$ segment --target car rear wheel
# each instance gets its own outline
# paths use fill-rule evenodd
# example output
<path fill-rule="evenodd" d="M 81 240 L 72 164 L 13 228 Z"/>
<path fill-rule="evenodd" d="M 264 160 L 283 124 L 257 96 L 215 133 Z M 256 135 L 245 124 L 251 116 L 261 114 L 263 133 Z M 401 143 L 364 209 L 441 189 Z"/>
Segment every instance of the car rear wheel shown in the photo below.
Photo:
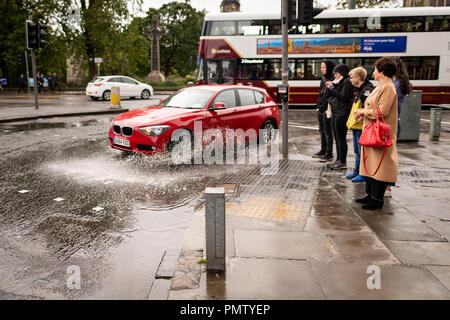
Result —
<path fill-rule="evenodd" d="M 262 142 L 267 144 L 273 142 L 276 136 L 276 131 L 277 127 L 273 120 L 266 120 L 261 127 L 262 131 L 260 134 L 259 138 L 259 142 Z"/>
<path fill-rule="evenodd" d="M 150 94 L 149 90 L 145 89 L 144 89 L 141 94 L 141 98 L 144 99 L 148 99 L 150 98 Z"/>
<path fill-rule="evenodd" d="M 110 100 L 111 96 L 111 94 L 110 90 L 105 90 L 102 95 L 103 100 L 108 101 L 106 100 Z"/>

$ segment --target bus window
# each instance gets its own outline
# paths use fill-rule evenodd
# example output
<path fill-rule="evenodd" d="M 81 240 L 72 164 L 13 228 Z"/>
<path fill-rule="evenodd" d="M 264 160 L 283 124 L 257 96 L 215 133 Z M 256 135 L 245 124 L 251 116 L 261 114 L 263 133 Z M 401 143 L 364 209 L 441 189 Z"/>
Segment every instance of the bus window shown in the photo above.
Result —
<path fill-rule="evenodd" d="M 367 76 L 369 80 L 373 80 L 373 73 L 375 66 L 375 62 L 380 58 L 376 57 L 374 58 L 364 58 L 363 66 L 366 70 L 367 72 Z"/>
<path fill-rule="evenodd" d="M 281 20 L 270 20 L 269 23 L 269 34 L 274 35 L 280 35 L 281 33 Z"/>
<path fill-rule="evenodd" d="M 207 61 L 207 82 L 210 83 L 218 83 L 218 62 L 216 61 Z"/>
<path fill-rule="evenodd" d="M 439 61 L 439 57 L 401 57 L 405 64 L 408 70 L 410 80 L 438 80 Z"/>
<path fill-rule="evenodd" d="M 296 61 L 295 78 L 295 79 L 299 80 L 303 80 L 304 79 L 305 71 L 304 59 L 297 59 Z"/>
<path fill-rule="evenodd" d="M 428 16 L 430 17 L 425 17 L 425 31 L 449 31 L 449 16 Z"/>
<path fill-rule="evenodd" d="M 347 32 L 352 33 L 365 33 L 366 31 L 366 27 L 364 22 L 364 18 L 350 18 L 348 19 L 347 20 Z"/>
<path fill-rule="evenodd" d="M 305 75 L 305 80 L 316 80 L 321 79 L 322 75 L 320 70 L 321 68 L 322 59 L 308 59 L 307 61 Z"/>
<path fill-rule="evenodd" d="M 202 59 L 200 59 L 199 70 L 198 76 L 197 80 L 200 81 L 200 80 L 204 80 L 204 69 L 203 71 L 204 60 Z"/>
<path fill-rule="evenodd" d="M 289 60 L 288 63 L 288 79 L 292 80 L 293 78 L 294 80 L 295 72 L 295 60 Z"/>
<path fill-rule="evenodd" d="M 235 21 L 212 21 L 211 23 L 210 32 L 211 37 L 212 36 L 227 35 L 233 35 L 236 33 L 235 26 Z"/>
<path fill-rule="evenodd" d="M 272 59 L 271 61 L 271 65 L 270 76 L 271 74 L 270 80 L 281 80 L 282 78 L 282 64 L 281 59 Z"/>
<path fill-rule="evenodd" d="M 362 66 L 362 58 L 346 58 L 346 62 L 345 63 L 350 69 L 354 69 L 354 68 Z"/>
<path fill-rule="evenodd" d="M 222 77 L 223 83 L 234 83 L 233 69 L 233 65 L 232 61 L 228 60 L 222 60 Z"/>
<path fill-rule="evenodd" d="M 237 34 L 240 35 L 264 35 L 265 33 L 265 29 L 263 24 L 262 21 L 237 21 L 237 29 L 238 27 Z"/>

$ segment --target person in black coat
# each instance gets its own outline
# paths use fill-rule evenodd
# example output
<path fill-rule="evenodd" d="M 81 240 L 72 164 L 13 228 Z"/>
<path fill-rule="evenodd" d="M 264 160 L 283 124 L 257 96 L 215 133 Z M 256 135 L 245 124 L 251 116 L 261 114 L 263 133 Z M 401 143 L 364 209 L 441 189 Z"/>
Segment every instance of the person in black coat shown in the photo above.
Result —
<path fill-rule="evenodd" d="M 21 74 L 19 78 L 19 86 L 18 93 L 20 93 L 22 89 L 25 94 L 26 92 L 25 90 L 26 86 L 26 79 L 25 79 L 23 74 Z"/>
<path fill-rule="evenodd" d="M 320 151 L 312 155 L 315 158 L 319 158 L 323 161 L 327 161 L 333 159 L 333 139 L 331 125 L 331 118 L 327 117 L 326 113 L 328 106 L 328 100 L 330 96 L 330 89 L 329 91 L 325 82 L 334 80 L 334 76 L 332 72 L 335 66 L 335 64 L 331 61 L 324 61 L 321 65 L 321 70 L 323 77 L 320 83 L 319 94 L 317 105 L 319 128 L 321 139 L 321 147 Z"/>
<path fill-rule="evenodd" d="M 346 140 L 347 128 L 346 123 L 351 110 L 354 92 L 354 88 L 350 81 L 348 74 L 350 69 L 344 64 L 339 64 L 332 70 L 335 77 L 334 81 L 327 81 L 326 84 L 330 93 L 330 97 L 328 100 L 331 106 L 332 114 L 331 122 L 333 135 L 336 143 L 337 156 L 336 161 L 329 165 L 330 168 L 335 170 L 346 169 L 346 161 L 348 148 Z"/>

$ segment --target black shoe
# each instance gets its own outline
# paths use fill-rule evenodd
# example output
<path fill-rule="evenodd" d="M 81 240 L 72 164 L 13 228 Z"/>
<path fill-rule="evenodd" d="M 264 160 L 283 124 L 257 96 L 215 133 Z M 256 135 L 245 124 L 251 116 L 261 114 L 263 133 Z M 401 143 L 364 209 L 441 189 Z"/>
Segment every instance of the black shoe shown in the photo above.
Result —
<path fill-rule="evenodd" d="M 364 204 L 369 203 L 369 202 L 371 198 L 368 194 L 366 197 L 358 199 L 357 199 L 354 201 L 358 203 L 362 203 Z"/>
<path fill-rule="evenodd" d="M 339 163 L 339 161 L 338 160 L 334 160 L 336 161 L 327 164 L 327 167 L 331 168 L 330 167 L 335 165 Z"/>
<path fill-rule="evenodd" d="M 362 206 L 362 209 L 368 210 L 372 210 L 381 209 L 383 207 L 384 203 L 384 201 L 381 201 L 371 198 L 369 202 L 366 204 Z"/>
<path fill-rule="evenodd" d="M 327 162 L 333 160 L 333 156 L 331 155 L 324 155 L 320 157 L 319 160 L 321 162 Z"/>
<path fill-rule="evenodd" d="M 313 158 L 320 158 L 325 155 L 325 151 L 320 151 L 312 155 Z"/>
<path fill-rule="evenodd" d="M 334 165 L 330 166 L 330 169 L 335 170 L 339 170 L 346 169 L 347 167 L 345 163 L 337 162 L 339 163 L 337 163 Z"/>

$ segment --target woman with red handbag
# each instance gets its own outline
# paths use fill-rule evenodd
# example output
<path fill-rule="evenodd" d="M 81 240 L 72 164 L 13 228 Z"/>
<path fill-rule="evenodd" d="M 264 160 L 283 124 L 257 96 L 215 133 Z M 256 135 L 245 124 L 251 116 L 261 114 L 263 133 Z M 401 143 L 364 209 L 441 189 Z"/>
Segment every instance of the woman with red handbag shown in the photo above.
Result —
<path fill-rule="evenodd" d="M 384 203 L 384 195 L 388 183 L 396 183 L 398 175 L 398 157 L 396 144 L 398 115 L 397 103 L 398 103 L 396 90 L 391 78 L 396 74 L 396 64 L 390 57 L 383 57 L 376 61 L 373 76 L 375 80 L 379 82 L 373 92 L 366 100 L 364 109 L 359 109 L 354 112 L 355 119 L 363 118 L 363 131 L 359 142 L 362 147 L 362 160 L 360 164 L 360 175 L 366 176 L 366 197 L 356 200 L 356 202 L 364 204 L 362 208 L 369 210 L 379 209 L 383 207 Z"/>

